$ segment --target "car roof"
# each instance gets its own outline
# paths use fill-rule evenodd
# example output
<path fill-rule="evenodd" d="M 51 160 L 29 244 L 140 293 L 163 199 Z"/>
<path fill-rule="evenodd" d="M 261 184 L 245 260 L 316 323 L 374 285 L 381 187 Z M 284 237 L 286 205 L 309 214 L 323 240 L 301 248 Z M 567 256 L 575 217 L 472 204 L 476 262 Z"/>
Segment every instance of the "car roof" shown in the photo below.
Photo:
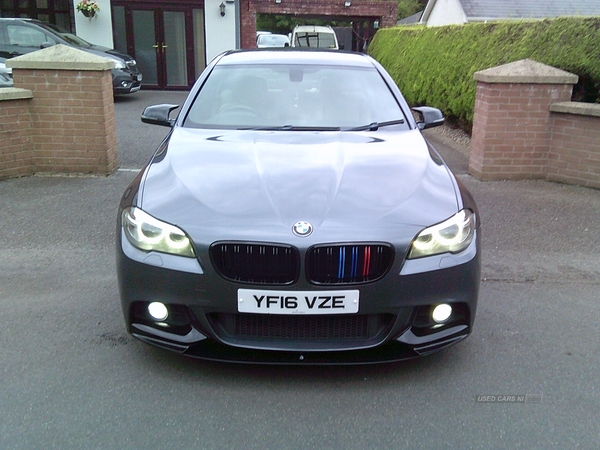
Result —
<path fill-rule="evenodd" d="M 60 28 L 57 25 L 42 21 L 38 19 L 28 18 L 0 18 L 0 22 L 6 22 L 4 23 L 13 22 L 19 22 L 31 25 L 39 26 L 43 28 L 47 31 L 50 30 L 56 32 L 61 32 Z"/>
<path fill-rule="evenodd" d="M 300 26 L 300 25 L 295 27 L 295 31 L 297 32 L 301 32 L 310 31 L 316 32 L 320 31 L 333 32 L 333 29 L 329 26 L 306 25 L 304 25 Z"/>
<path fill-rule="evenodd" d="M 262 34 L 257 37 L 262 38 L 266 38 L 281 37 L 288 38 L 288 36 L 283 34 L 276 34 L 271 33 L 267 34 Z"/>
<path fill-rule="evenodd" d="M 223 54 L 217 64 L 218 65 L 257 64 L 306 64 L 335 66 L 374 67 L 371 57 L 365 54 L 353 52 L 347 52 L 336 50 L 320 49 L 308 50 L 289 48 L 282 48 L 280 49 L 270 48 L 266 49 L 234 50 Z"/>
<path fill-rule="evenodd" d="M 20 21 L 32 23 L 43 23 L 43 22 L 37 19 L 27 18 L 0 18 L 0 21 Z"/>

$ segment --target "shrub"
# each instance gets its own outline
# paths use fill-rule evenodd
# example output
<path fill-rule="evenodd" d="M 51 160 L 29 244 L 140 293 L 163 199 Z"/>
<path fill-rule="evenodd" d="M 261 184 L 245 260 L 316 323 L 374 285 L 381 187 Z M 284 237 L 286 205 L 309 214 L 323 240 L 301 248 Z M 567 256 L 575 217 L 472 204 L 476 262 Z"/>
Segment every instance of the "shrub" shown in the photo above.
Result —
<path fill-rule="evenodd" d="M 457 122 L 468 131 L 472 125 L 476 83 L 472 75 L 477 71 L 528 58 L 578 75 L 580 79 L 574 90 L 574 100 L 592 102 L 598 101 L 600 84 L 600 18 L 559 18 L 537 21 L 508 21 L 493 23 L 479 23 L 438 27 L 409 26 L 381 29 L 377 32 L 369 48 L 369 53 L 389 71 L 410 104 L 435 106 L 443 110 L 449 120 Z"/>

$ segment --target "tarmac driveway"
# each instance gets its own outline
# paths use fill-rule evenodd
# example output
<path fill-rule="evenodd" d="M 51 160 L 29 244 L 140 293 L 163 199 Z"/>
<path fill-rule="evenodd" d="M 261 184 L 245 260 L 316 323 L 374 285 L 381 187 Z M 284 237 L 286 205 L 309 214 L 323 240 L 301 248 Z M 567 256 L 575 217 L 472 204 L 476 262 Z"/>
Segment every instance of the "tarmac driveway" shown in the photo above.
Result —
<path fill-rule="evenodd" d="M 474 332 L 469 339 L 442 353 L 407 363 L 352 368 L 260 367 L 198 362 L 148 347 L 126 334 L 119 304 L 114 261 L 115 216 L 120 195 L 169 129 L 142 124 L 138 119 L 144 107 L 158 102 L 179 103 L 185 94 L 145 91 L 117 100 L 116 107 L 121 171 L 108 177 L 33 177 L 0 181 L 0 449 L 53 449 L 254 448 L 258 449 L 475 448 L 597 448 L 599 438 L 600 393 L 598 389 L 600 342 L 595 315 L 600 289 L 600 191 L 539 181 L 480 182 L 466 175 L 466 155 L 437 136 L 431 137 L 479 202 L 483 228 L 483 281 Z M 485 404 L 477 399 L 530 393 L 535 401 L 525 404 Z"/>

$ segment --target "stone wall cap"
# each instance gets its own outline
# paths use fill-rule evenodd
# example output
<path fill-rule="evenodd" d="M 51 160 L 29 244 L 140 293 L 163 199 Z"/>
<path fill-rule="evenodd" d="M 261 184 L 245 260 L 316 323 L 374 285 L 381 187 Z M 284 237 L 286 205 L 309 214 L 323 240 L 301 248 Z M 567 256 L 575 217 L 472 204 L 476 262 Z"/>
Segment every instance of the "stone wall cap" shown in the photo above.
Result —
<path fill-rule="evenodd" d="M 53 46 L 13 58 L 5 60 L 6 66 L 15 69 L 38 69 L 61 70 L 77 70 L 98 71 L 114 69 L 115 65 L 111 59 L 102 57 L 68 46 L 62 44 L 58 44 Z"/>
<path fill-rule="evenodd" d="M 488 83 L 521 84 L 576 84 L 578 80 L 578 76 L 574 74 L 528 59 L 518 61 L 480 71 L 474 73 L 474 80 Z"/>
<path fill-rule="evenodd" d="M 8 87 L 6 88 L 0 88 L 0 101 L 15 100 L 26 99 L 33 98 L 33 93 L 31 90 L 19 88 Z"/>
<path fill-rule="evenodd" d="M 593 103 L 573 102 L 558 102 L 550 105 L 550 111 L 559 113 L 563 113 L 586 116 L 600 117 L 600 104 Z"/>

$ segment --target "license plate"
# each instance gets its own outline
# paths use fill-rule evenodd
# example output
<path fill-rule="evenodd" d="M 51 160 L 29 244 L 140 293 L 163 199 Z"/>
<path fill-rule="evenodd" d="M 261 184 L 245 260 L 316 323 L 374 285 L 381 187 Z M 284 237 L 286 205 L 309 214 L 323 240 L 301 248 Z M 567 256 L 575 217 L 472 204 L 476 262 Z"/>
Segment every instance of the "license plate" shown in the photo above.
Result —
<path fill-rule="evenodd" d="M 245 313 L 272 314 L 304 314 L 311 315 L 334 314 L 350 314 L 358 312 L 359 304 L 359 290 L 313 291 L 287 291 L 238 289 L 238 311 Z"/>

